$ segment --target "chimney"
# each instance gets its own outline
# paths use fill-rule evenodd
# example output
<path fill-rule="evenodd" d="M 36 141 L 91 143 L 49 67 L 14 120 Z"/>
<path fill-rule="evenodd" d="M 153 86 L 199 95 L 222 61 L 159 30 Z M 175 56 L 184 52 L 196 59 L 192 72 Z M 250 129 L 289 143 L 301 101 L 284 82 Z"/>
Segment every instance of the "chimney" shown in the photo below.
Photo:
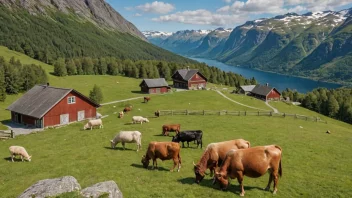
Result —
<path fill-rule="evenodd" d="M 267 88 L 269 85 L 269 83 L 266 83 Z"/>
<path fill-rule="evenodd" d="M 48 81 L 46 84 L 46 86 L 49 86 L 50 85 Z"/>
<path fill-rule="evenodd" d="M 190 70 L 190 68 L 191 67 L 187 66 L 187 70 Z"/>

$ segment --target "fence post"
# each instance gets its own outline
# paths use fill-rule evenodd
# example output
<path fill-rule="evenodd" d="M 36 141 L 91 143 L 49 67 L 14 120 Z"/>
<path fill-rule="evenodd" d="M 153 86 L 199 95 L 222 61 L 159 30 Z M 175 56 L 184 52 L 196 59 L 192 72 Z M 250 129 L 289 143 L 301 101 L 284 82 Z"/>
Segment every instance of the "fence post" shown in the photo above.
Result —
<path fill-rule="evenodd" d="M 188 110 L 186 110 L 186 115 L 189 115 Z"/>
<path fill-rule="evenodd" d="M 219 115 L 221 115 L 221 109 L 219 112 Z"/>
<path fill-rule="evenodd" d="M 308 121 L 308 116 L 306 116 L 306 121 Z"/>
<path fill-rule="evenodd" d="M 245 115 L 246 117 L 247 113 L 245 110 Z"/>
<path fill-rule="evenodd" d="M 259 115 L 259 110 L 258 112 L 258 117 Z"/>
<path fill-rule="evenodd" d="M 283 115 L 284 119 L 286 116 L 285 112 Z"/>
<path fill-rule="evenodd" d="M 11 131 L 11 138 L 15 138 L 15 135 L 12 129 Z"/>
<path fill-rule="evenodd" d="M 297 114 L 295 114 L 294 118 L 297 119 Z"/>
<path fill-rule="evenodd" d="M 173 110 L 171 110 L 171 113 L 173 117 Z"/>
<path fill-rule="evenodd" d="M 241 114 L 241 111 L 238 111 L 238 116 L 242 115 Z"/>
<path fill-rule="evenodd" d="M 270 116 L 272 116 L 272 112 L 270 110 Z"/>
<path fill-rule="evenodd" d="M 203 115 L 205 115 L 205 110 L 203 110 Z"/>
<path fill-rule="evenodd" d="M 318 122 L 318 117 L 316 117 L 316 122 Z"/>

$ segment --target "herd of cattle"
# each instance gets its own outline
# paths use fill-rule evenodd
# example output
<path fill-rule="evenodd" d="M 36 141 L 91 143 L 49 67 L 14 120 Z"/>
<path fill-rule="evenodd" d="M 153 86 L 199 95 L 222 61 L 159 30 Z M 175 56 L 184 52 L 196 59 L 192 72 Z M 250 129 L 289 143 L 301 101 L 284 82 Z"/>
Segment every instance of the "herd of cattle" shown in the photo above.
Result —
<path fill-rule="evenodd" d="M 269 190 L 273 181 L 274 183 L 273 190 L 273 194 L 277 193 L 278 179 L 282 174 L 281 160 L 282 150 L 278 145 L 272 145 L 251 147 L 250 142 L 243 139 L 232 140 L 208 144 L 200 159 L 196 165 L 193 161 L 194 168 L 195 182 L 198 184 L 203 180 L 206 174 L 206 170 L 210 169 L 210 176 L 213 177 L 213 184 L 219 183 L 221 189 L 223 190 L 227 188 L 229 184 L 229 178 L 237 178 L 240 185 L 241 191 L 240 195 L 244 196 L 245 193 L 243 185 L 243 180 L 244 176 L 257 178 L 269 171 L 270 174 L 268 183 L 265 190 Z M 159 142 L 153 141 L 149 143 L 146 153 L 142 157 L 141 162 L 144 168 L 148 168 L 151 159 L 153 162 L 152 169 L 157 168 L 157 159 L 163 160 L 173 160 L 174 164 L 170 171 L 174 170 L 177 165 L 177 171 L 181 170 L 180 141 L 183 148 L 186 141 L 189 148 L 189 142 L 197 143 L 197 147 L 202 148 L 202 142 L 203 132 L 200 130 L 192 130 L 180 131 L 180 124 L 162 125 L 162 135 L 168 136 L 171 131 L 177 132 L 172 138 L 172 142 Z M 138 131 L 120 131 L 110 142 L 113 149 L 120 142 L 125 150 L 125 143 L 136 143 L 138 152 L 141 148 L 141 142 L 142 134 Z M 26 160 L 31 161 L 31 157 L 23 147 L 17 146 L 12 146 L 9 148 L 11 155 L 12 162 L 15 155 L 20 155 L 23 162 L 23 156 Z M 84 125 L 83 129 L 91 129 L 96 126 L 103 129 L 103 124 L 101 119 L 87 121 L 89 122 Z M 133 123 L 138 123 L 149 122 L 149 120 L 140 116 L 132 116 Z M 132 106 L 126 108 L 118 115 L 121 119 L 124 113 L 132 110 Z M 149 101 L 150 97 L 144 99 L 145 103 Z M 154 115 L 159 116 L 159 110 Z"/>

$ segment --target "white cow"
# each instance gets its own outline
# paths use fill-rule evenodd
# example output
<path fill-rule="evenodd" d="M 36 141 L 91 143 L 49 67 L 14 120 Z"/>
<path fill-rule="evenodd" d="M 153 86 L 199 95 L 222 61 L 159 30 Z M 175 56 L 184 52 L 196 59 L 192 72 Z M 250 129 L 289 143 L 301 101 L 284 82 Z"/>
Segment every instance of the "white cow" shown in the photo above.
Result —
<path fill-rule="evenodd" d="M 23 161 L 24 161 L 23 158 L 24 158 L 28 161 L 30 162 L 32 156 L 29 156 L 25 148 L 21 146 L 11 146 L 10 145 L 9 150 L 11 154 L 12 163 L 13 162 L 15 161 L 13 160 L 16 155 L 20 155 L 22 160 Z"/>
<path fill-rule="evenodd" d="M 97 119 L 93 120 L 89 120 L 87 124 L 85 124 L 83 128 L 84 130 L 90 128 L 91 131 L 94 126 L 99 126 L 99 128 L 103 128 L 102 120 L 100 119 Z"/>
<path fill-rule="evenodd" d="M 113 148 L 115 148 L 118 143 L 121 142 L 122 145 L 124 150 L 125 150 L 125 143 L 137 143 L 137 150 L 138 152 L 141 147 L 141 140 L 142 136 L 140 132 L 138 131 L 120 131 L 115 137 L 113 140 L 110 140 L 112 149 Z"/>
<path fill-rule="evenodd" d="M 142 124 L 144 122 L 149 122 L 149 120 L 148 119 L 141 116 L 133 116 L 132 118 L 133 124 L 137 123 L 141 123 Z"/>

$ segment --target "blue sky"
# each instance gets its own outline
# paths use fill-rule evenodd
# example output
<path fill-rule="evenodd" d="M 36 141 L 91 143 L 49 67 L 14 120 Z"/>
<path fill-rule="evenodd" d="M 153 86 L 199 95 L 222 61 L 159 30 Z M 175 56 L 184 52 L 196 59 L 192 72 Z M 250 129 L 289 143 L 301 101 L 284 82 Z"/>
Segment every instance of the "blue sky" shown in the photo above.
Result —
<path fill-rule="evenodd" d="M 252 20 L 264 17 L 270 17 L 291 12 L 302 13 L 329 10 L 337 11 L 352 7 L 352 0 L 163 0 L 159 1 L 147 0 L 105 0 L 124 17 L 131 22 L 136 25 L 140 31 L 153 30 L 172 32 L 187 29 L 214 29 L 218 27 L 233 28 L 243 23 L 248 20 Z"/>

